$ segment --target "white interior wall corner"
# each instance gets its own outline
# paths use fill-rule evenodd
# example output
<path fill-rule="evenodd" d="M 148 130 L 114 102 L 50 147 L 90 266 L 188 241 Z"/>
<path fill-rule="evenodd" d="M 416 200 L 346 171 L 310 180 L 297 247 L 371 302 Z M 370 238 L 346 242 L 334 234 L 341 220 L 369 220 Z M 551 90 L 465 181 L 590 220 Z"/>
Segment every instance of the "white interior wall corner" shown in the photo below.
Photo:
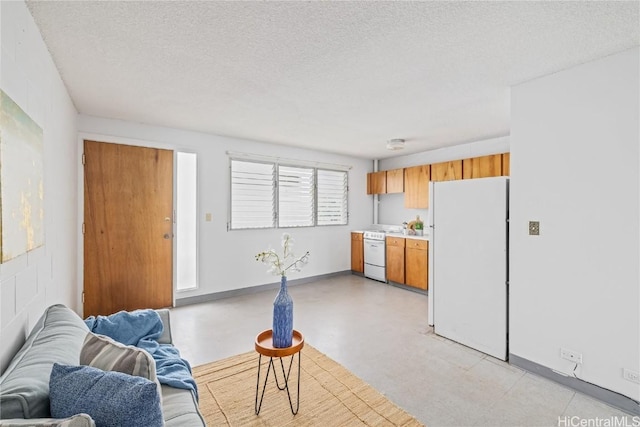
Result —
<path fill-rule="evenodd" d="M 639 83 L 639 47 L 516 86 L 512 90 L 512 104 L 510 210 L 510 353 L 557 371 L 571 374 L 575 364 L 560 358 L 560 347 L 582 353 L 584 362 L 576 370 L 578 378 L 640 401 L 640 386 L 622 378 L 622 368 L 640 371 L 639 269 L 640 226 Z M 540 236 L 528 236 L 528 220 L 540 220 Z"/>

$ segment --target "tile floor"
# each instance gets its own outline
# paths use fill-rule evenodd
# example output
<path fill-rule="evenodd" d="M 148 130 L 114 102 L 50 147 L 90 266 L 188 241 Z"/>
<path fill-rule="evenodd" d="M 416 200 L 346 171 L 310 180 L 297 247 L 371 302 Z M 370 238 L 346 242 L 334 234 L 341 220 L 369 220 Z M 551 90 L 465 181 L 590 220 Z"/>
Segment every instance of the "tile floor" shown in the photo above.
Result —
<path fill-rule="evenodd" d="M 444 338 L 437 336 L 427 324 L 427 296 L 353 275 L 344 275 L 333 278 L 291 287 L 290 292 L 294 300 L 294 327 L 304 334 L 306 342 L 343 365 L 429 427 L 451 426 L 579 426 L 596 417 L 609 420 L 610 424 L 587 424 L 604 425 L 639 426 L 640 420 L 596 400 Z M 255 335 L 262 330 L 270 328 L 272 305 L 276 290 L 175 308 L 171 312 L 173 338 L 182 355 L 195 366 L 252 350 Z"/>

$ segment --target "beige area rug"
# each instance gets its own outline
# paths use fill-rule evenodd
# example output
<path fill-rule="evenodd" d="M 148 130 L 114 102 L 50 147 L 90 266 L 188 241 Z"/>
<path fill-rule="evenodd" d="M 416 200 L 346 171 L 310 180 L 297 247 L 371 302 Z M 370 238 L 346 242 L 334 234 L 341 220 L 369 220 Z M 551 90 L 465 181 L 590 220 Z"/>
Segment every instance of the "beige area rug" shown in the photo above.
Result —
<path fill-rule="evenodd" d="M 309 345 L 302 348 L 300 395 L 300 407 L 297 415 L 292 415 L 286 391 L 277 390 L 271 370 L 260 413 L 257 417 L 254 412 L 258 358 L 258 353 L 253 351 L 194 368 L 193 373 L 199 389 L 199 405 L 208 426 L 328 426 L 423 426 L 415 418 L 397 406 L 380 393 L 331 359 Z M 290 376 L 290 386 L 294 408 L 296 404 L 297 355 Z M 269 359 L 263 355 L 260 392 Z M 278 379 L 282 378 L 281 366 L 277 363 Z"/>

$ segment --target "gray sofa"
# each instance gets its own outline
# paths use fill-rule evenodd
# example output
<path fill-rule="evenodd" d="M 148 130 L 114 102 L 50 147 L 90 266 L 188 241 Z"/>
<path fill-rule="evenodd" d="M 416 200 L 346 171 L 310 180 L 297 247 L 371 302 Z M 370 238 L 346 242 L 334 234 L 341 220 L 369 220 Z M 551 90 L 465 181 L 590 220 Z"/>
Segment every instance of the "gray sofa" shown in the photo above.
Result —
<path fill-rule="evenodd" d="M 63 305 L 53 305 L 47 309 L 34 327 L 23 346 L 14 357 L 0 379 L 0 426 L 36 425 L 81 427 L 96 425 L 90 416 L 85 414 L 63 419 L 51 419 L 49 396 L 49 381 L 53 364 L 78 365 L 82 346 L 89 330 L 83 320 L 74 312 Z M 206 425 L 199 410 L 193 391 L 172 387 L 162 384 L 160 398 L 165 427 L 185 427 Z M 163 323 L 164 331 L 158 342 L 166 344 L 172 344 L 169 310 L 157 310 Z"/>

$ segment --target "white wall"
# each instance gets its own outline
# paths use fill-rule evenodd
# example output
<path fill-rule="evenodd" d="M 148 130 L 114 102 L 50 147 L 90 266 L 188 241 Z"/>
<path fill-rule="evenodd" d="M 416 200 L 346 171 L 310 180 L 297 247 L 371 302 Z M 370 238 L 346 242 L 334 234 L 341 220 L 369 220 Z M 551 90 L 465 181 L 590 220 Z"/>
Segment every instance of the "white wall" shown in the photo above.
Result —
<path fill-rule="evenodd" d="M 77 207 L 76 174 L 77 167 L 76 146 L 76 122 L 77 114 L 37 28 L 24 2 L 1 2 L 0 5 L 1 62 L 0 67 L 0 87 L 9 96 L 43 129 L 44 169 L 45 245 L 0 266 L 0 372 L 4 371 L 10 359 L 47 306 L 56 303 L 63 303 L 78 312 L 77 298 L 78 290 L 76 276 Z"/>
<path fill-rule="evenodd" d="M 525 83 L 512 88 L 511 171 L 510 353 L 570 375 L 575 364 L 560 358 L 560 347 L 583 354 L 583 363 L 575 370 L 578 378 L 640 401 L 640 386 L 622 378 L 623 367 L 640 372 L 639 262 L 639 140 L 639 75 L 639 48 L 631 50 Z M 527 230 L 528 220 L 540 220 L 540 236 L 529 236 Z"/>
<path fill-rule="evenodd" d="M 366 174 L 372 170 L 372 161 L 271 144 L 194 132 L 79 115 L 80 147 L 83 138 L 92 138 L 107 142 L 126 143 L 193 152 L 198 155 L 198 182 L 199 288 L 194 291 L 182 291 L 176 294 L 177 298 L 191 297 L 276 282 L 279 278 L 267 274 L 265 266 L 255 261 L 255 254 L 272 246 L 277 249 L 280 244 L 280 237 L 285 230 L 291 233 L 295 240 L 295 253 L 311 252 L 310 262 L 301 272 L 288 275 L 292 279 L 307 277 L 342 271 L 350 270 L 350 230 L 364 228 L 372 223 L 373 212 L 370 196 L 366 196 Z M 321 162 L 353 166 L 349 173 L 349 199 L 350 219 L 348 225 L 311 228 L 227 231 L 229 188 L 229 158 L 226 151 L 232 151 L 307 161 Z M 212 222 L 205 222 L 205 213 L 212 213 Z"/>
<path fill-rule="evenodd" d="M 503 137 L 482 140 L 456 146 L 427 151 L 420 153 L 379 160 L 379 170 L 387 170 L 460 159 L 506 152 L 510 152 L 508 135 Z M 387 225 L 400 225 L 405 221 L 409 222 L 419 215 L 425 222 L 428 217 L 428 209 L 408 209 L 404 207 L 404 194 L 385 194 L 379 196 L 379 223 Z"/>

